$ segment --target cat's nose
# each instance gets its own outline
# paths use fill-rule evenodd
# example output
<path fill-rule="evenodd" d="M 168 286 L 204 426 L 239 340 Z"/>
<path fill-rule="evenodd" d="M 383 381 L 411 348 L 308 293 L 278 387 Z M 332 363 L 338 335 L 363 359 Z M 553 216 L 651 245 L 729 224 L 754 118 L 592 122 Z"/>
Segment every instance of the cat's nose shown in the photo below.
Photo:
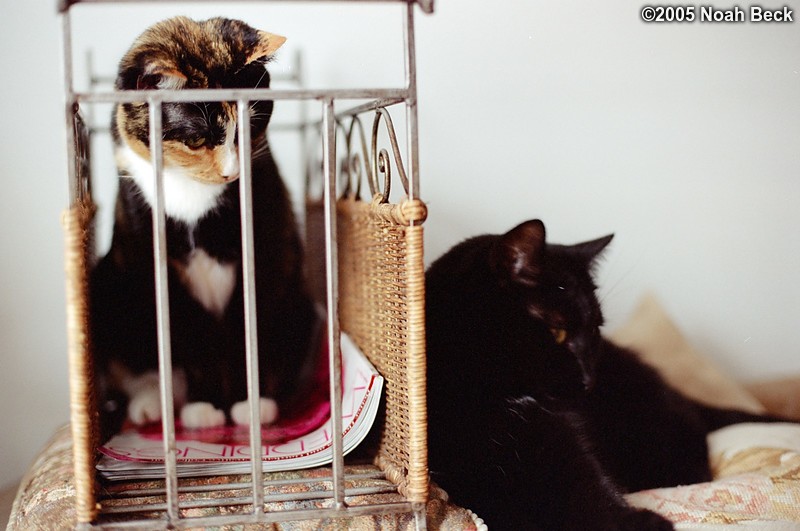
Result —
<path fill-rule="evenodd" d="M 239 164 L 238 157 L 235 152 L 228 152 L 223 161 L 221 172 L 222 177 L 229 181 L 236 179 L 239 175 Z"/>
<path fill-rule="evenodd" d="M 594 389 L 595 381 L 594 375 L 583 371 L 582 379 L 582 383 L 586 392 L 590 392 Z"/>

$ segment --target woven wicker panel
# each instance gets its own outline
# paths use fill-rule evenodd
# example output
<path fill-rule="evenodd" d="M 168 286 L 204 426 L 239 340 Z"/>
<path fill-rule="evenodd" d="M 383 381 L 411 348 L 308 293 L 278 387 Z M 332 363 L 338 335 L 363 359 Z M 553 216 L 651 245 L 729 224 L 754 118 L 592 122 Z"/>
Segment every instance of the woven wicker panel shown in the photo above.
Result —
<path fill-rule="evenodd" d="M 386 380 L 385 395 L 386 411 L 377 462 L 411 502 L 425 502 L 428 493 L 427 434 L 425 388 L 424 267 L 421 223 L 426 215 L 425 205 L 419 201 L 405 201 L 397 205 L 381 204 L 376 200 L 371 203 L 344 198 L 337 203 L 337 227 L 339 270 L 339 305 L 341 326 L 355 341 Z"/>
<path fill-rule="evenodd" d="M 91 522 L 96 517 L 95 490 L 95 451 L 98 441 L 98 430 L 93 381 L 93 366 L 91 358 L 89 332 L 88 287 L 88 272 L 93 249 L 92 226 L 95 208 L 79 201 L 64 213 L 63 222 L 65 233 L 65 262 L 66 274 L 68 357 L 70 388 L 70 404 L 76 498 L 76 515 L 78 522 Z"/>

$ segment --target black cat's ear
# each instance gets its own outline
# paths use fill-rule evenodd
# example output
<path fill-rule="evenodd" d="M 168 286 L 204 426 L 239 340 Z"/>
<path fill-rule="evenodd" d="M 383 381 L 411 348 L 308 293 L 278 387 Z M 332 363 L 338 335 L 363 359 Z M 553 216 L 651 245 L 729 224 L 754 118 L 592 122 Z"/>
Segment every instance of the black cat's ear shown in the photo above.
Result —
<path fill-rule="evenodd" d="M 502 236 L 494 250 L 493 265 L 497 271 L 509 276 L 511 280 L 531 285 L 535 284 L 541 271 L 541 263 L 545 247 L 546 231 L 542 221 L 537 219 L 523 222 Z"/>
<path fill-rule="evenodd" d="M 288 38 L 264 31 L 258 31 L 258 41 L 249 53 L 246 60 L 246 65 L 261 58 L 272 56 L 285 42 Z"/>
<path fill-rule="evenodd" d="M 611 234 L 606 236 L 593 240 L 573 245 L 572 249 L 580 255 L 588 264 L 593 265 L 599 259 L 603 252 L 612 240 L 615 235 Z"/>

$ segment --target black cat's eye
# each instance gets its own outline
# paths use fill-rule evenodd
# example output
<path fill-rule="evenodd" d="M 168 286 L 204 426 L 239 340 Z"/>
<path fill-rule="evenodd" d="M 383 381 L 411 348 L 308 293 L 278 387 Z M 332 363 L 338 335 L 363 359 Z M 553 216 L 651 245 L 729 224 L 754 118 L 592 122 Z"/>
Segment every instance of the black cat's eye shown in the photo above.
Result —
<path fill-rule="evenodd" d="M 550 331 L 553 336 L 556 343 L 560 345 L 566 341 L 567 337 L 567 333 L 565 329 L 561 328 L 551 328 Z"/>
<path fill-rule="evenodd" d="M 194 137 L 184 141 L 184 144 L 191 149 L 195 150 L 199 149 L 205 145 L 207 141 L 205 137 Z"/>

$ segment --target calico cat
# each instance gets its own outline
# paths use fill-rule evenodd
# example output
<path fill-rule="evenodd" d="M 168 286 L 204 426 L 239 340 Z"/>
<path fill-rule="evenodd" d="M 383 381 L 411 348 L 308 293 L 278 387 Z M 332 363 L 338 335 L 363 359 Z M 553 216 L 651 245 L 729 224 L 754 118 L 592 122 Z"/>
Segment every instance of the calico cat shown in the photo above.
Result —
<path fill-rule="evenodd" d="M 546 243 L 544 223 L 532 219 L 501 235 L 484 235 L 462 242 L 432 264 L 426 275 L 426 302 L 428 369 L 429 457 L 432 478 L 450 493 L 455 502 L 476 511 L 492 530 L 670 530 L 674 526 L 656 513 L 629 507 L 622 497 L 624 492 L 710 481 L 705 434 L 724 425 L 746 421 L 777 420 L 741 412 L 710 408 L 683 397 L 633 354 L 601 337 L 603 318 L 592 278 L 593 267 L 613 236 L 569 246 Z"/>
<path fill-rule="evenodd" d="M 194 428 L 249 422 L 246 379 L 240 215 L 237 105 L 233 103 L 163 103 L 163 182 L 166 219 L 170 317 L 175 403 L 183 425 Z M 151 209 L 155 201 L 150 151 L 148 107 L 146 103 L 118 104 L 112 122 L 116 159 L 120 177 L 111 247 L 90 275 L 91 330 L 100 399 L 102 432 L 113 433 L 127 415 L 135 425 L 160 420 L 152 224 Z M 262 423 L 270 422 L 290 408 L 312 382 L 317 315 L 305 287 L 302 266 L 302 250 L 290 199 L 269 148 L 265 132 L 273 110 L 273 101 L 251 102 L 253 213 Z M 270 77 L 265 65 L 286 38 L 256 30 L 240 21 L 217 18 L 198 22 L 180 16 L 158 23 L 141 34 L 121 60 L 115 89 L 138 90 L 269 87 Z"/>

